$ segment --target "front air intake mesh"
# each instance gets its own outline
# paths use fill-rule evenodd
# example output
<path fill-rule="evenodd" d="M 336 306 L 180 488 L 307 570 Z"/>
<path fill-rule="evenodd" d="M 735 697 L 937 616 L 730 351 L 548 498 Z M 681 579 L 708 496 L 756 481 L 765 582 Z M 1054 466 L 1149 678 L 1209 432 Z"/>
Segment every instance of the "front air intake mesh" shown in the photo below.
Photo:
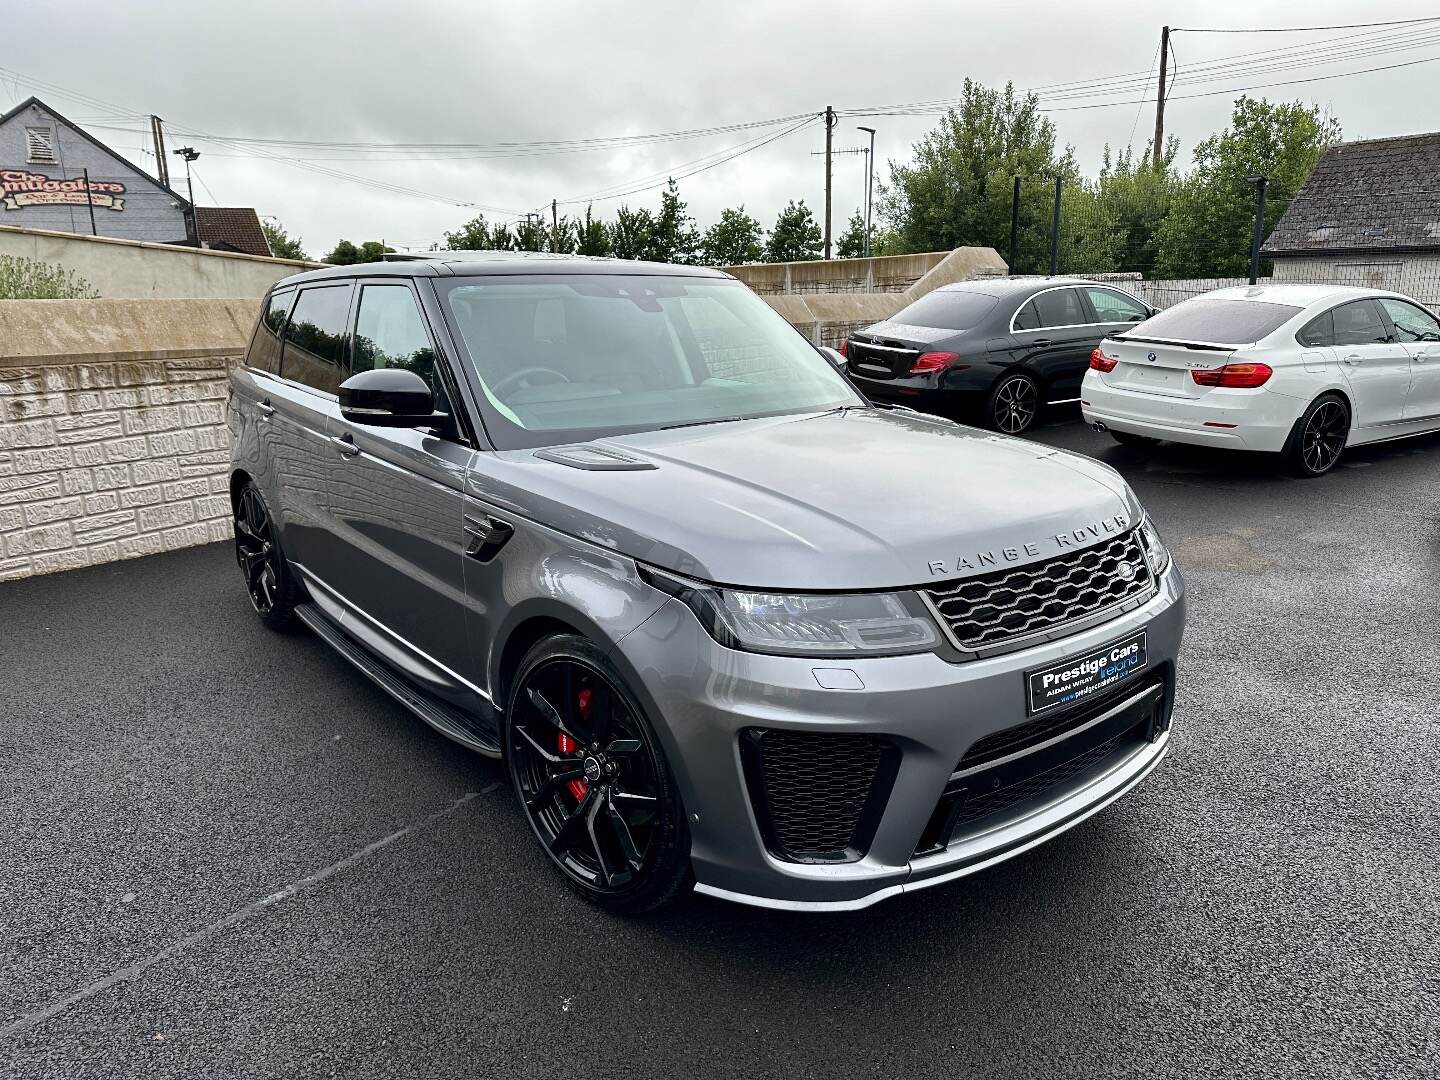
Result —
<path fill-rule="evenodd" d="M 861 856 L 870 839 L 893 778 L 898 752 L 887 743 L 868 735 L 750 728 L 742 737 L 742 758 L 754 808 L 769 850 L 781 858 L 805 862 L 853 861 Z"/>

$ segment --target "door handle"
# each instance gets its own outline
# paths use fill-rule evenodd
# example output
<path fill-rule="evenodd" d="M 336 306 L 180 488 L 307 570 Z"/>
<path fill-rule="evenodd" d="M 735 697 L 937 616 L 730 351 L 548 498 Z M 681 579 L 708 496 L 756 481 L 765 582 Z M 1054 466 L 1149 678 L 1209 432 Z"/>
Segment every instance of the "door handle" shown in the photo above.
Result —
<path fill-rule="evenodd" d="M 330 441 L 335 445 L 342 457 L 350 458 L 360 454 L 360 448 L 356 446 L 352 435 L 348 433 L 338 436 L 332 436 Z"/>
<path fill-rule="evenodd" d="M 480 518 L 465 515 L 463 519 L 463 528 L 466 538 L 465 556 L 486 564 L 494 558 L 514 534 L 514 528 L 509 523 L 487 516 Z"/>
<path fill-rule="evenodd" d="M 1363 358 L 1360 354 L 1348 354 L 1341 359 L 1343 363 L 1350 366 L 1357 366 L 1362 362 Z"/>
<path fill-rule="evenodd" d="M 1039 339 L 1035 339 L 1030 343 L 1035 346 L 1047 346 L 1053 344 L 1053 339 L 1041 338 Z"/>
<path fill-rule="evenodd" d="M 267 419 L 274 414 L 275 409 L 268 398 L 262 400 L 257 404 L 257 408 L 261 415 L 262 419 Z"/>

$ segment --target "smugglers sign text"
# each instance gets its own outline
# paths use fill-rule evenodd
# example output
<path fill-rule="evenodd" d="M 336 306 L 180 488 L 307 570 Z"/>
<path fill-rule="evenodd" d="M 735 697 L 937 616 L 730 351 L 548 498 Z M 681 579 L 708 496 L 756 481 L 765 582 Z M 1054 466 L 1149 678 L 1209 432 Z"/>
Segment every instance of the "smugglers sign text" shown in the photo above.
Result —
<path fill-rule="evenodd" d="M 62 180 L 20 169 L 0 169 L 0 204 L 8 211 L 27 207 L 62 204 L 85 205 L 87 201 L 86 183 L 83 178 Z M 91 180 L 89 184 L 89 201 L 96 207 L 119 211 L 123 210 L 125 187 L 123 183 Z"/>

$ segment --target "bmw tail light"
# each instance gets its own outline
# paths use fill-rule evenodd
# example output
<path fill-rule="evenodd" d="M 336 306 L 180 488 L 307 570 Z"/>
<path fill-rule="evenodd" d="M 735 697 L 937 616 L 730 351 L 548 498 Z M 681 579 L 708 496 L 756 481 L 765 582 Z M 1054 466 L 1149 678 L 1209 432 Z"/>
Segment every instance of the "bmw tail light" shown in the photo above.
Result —
<path fill-rule="evenodd" d="M 1191 371 L 1192 380 L 1198 385 L 1209 387 L 1244 388 L 1255 388 L 1263 385 L 1273 376 L 1273 370 L 1268 364 L 1252 362 L 1229 364 L 1213 369 L 1196 369 Z"/>
<path fill-rule="evenodd" d="M 1119 359 L 1105 355 L 1098 347 L 1091 352 L 1089 367 L 1100 372 L 1111 372 L 1117 365 Z"/>
<path fill-rule="evenodd" d="M 916 375 L 933 373 L 949 369 L 958 359 L 958 355 L 950 352 L 928 352 L 920 355 L 915 361 L 908 374 Z"/>

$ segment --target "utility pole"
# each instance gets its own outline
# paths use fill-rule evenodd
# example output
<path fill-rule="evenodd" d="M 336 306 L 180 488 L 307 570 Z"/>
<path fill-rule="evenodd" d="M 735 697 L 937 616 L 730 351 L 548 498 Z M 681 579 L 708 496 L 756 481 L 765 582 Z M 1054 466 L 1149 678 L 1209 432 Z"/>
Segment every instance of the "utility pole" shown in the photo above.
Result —
<path fill-rule="evenodd" d="M 558 199 L 552 198 L 552 237 L 558 232 Z"/>
<path fill-rule="evenodd" d="M 824 243 L 823 256 L 825 260 L 830 260 L 832 253 L 832 143 L 835 118 L 833 107 L 827 105 L 825 112 L 825 191 L 824 224 Z"/>
<path fill-rule="evenodd" d="M 1159 76 L 1156 105 L 1156 115 L 1152 159 L 1154 169 L 1158 171 L 1162 165 L 1164 142 L 1164 116 L 1169 48 L 1170 27 L 1166 25 L 1162 29 L 1159 60 Z"/>
<path fill-rule="evenodd" d="M 157 177 L 162 185 L 169 187 L 169 180 L 168 159 L 165 150 L 162 119 L 152 113 L 150 117 L 151 125 L 151 130 L 157 164 Z"/>
<path fill-rule="evenodd" d="M 866 132 L 870 135 L 870 143 L 866 158 L 867 174 L 866 178 L 864 254 L 867 259 L 872 256 L 871 245 L 871 222 L 874 167 L 874 146 L 876 131 L 873 127 L 858 126 L 858 130 Z"/>
<path fill-rule="evenodd" d="M 1249 282 L 1252 286 L 1257 283 L 1261 248 L 1264 237 L 1264 222 L 1266 193 L 1268 178 L 1262 175 L 1247 177 L 1247 181 L 1256 186 L 1256 203 L 1249 276 Z"/>
<path fill-rule="evenodd" d="M 189 198 L 189 224 L 196 246 L 201 245 L 194 208 L 193 183 L 191 175 L 191 163 L 199 157 L 200 153 L 191 147 L 187 146 L 176 149 L 173 153 L 183 157 L 186 164 L 186 170 L 187 190 Z"/>

